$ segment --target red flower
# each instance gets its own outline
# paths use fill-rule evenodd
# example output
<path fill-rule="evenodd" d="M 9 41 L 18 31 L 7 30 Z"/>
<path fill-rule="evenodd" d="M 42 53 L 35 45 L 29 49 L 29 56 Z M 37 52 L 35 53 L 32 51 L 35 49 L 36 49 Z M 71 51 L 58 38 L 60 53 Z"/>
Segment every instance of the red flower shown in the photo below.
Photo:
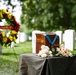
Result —
<path fill-rule="evenodd" d="M 8 12 L 8 9 L 5 10 Z"/>
<path fill-rule="evenodd" d="M 12 15 L 12 19 L 16 20 L 15 19 L 15 16 Z"/>
<path fill-rule="evenodd" d="M 16 30 L 18 32 L 20 28 L 20 26 L 18 22 L 17 23 L 15 19 L 14 22 L 13 30 Z"/>
<path fill-rule="evenodd" d="M 2 33 L 0 33 L 0 36 L 2 36 Z"/>
<path fill-rule="evenodd" d="M 8 41 L 6 42 L 11 42 L 11 41 L 8 37 L 7 39 Z"/>
<path fill-rule="evenodd" d="M 0 26 L 0 29 L 12 30 L 11 31 L 13 30 L 17 32 L 19 31 L 20 27 L 19 23 L 15 20 L 15 16 L 13 16 L 8 10 L 7 8 L 6 11 L 3 11 L 3 9 L 2 10 L 0 10 L 0 13 L 2 13 L 3 16 L 3 18 L 0 18 L 2 22 L 2 19 L 4 19 L 7 22 L 7 25 L 6 26 Z M 0 44 L 5 46 L 10 46 L 11 45 L 11 42 L 15 42 L 15 40 L 14 39 L 17 39 L 17 34 L 12 34 L 12 33 L 8 34 L 8 36 L 7 35 L 4 36 L 7 38 L 7 42 L 5 43 L 1 41 L 3 40 L 3 36 L 2 36 L 2 33 L 0 32 Z M 11 36 L 12 40 L 9 37 Z M 3 12 L 2 11 L 3 11 Z M 11 16 L 10 16 L 11 15 Z"/>

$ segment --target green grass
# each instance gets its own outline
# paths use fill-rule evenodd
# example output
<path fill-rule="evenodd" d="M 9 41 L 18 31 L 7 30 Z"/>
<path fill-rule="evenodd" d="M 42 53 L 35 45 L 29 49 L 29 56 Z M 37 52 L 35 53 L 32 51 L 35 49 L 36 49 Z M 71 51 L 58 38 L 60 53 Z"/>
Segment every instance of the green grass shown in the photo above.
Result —
<path fill-rule="evenodd" d="M 18 43 L 20 44 L 15 44 L 15 47 L 14 48 L 6 47 L 8 48 L 4 47 L 3 46 L 2 55 L 0 55 L 0 75 L 18 75 L 19 67 L 19 58 L 20 54 L 32 53 L 30 52 L 32 52 L 32 48 L 31 45 L 32 47 L 31 41 L 26 41 L 28 42 Z"/>
<path fill-rule="evenodd" d="M 19 44 L 15 44 L 15 47 L 13 49 L 9 47 L 7 48 L 6 47 L 3 47 L 3 50 L 2 50 L 2 55 L 0 55 L 0 75 L 18 75 L 18 71 L 19 71 L 19 56 L 20 56 L 20 54 L 26 54 L 26 53 L 31 53 L 32 52 L 32 44 L 31 41 L 26 41 L 27 42 L 19 43 Z M 76 54 L 76 48 L 75 49 L 74 51 L 72 51 L 73 54 Z M 76 47 L 76 46 L 75 46 Z"/>

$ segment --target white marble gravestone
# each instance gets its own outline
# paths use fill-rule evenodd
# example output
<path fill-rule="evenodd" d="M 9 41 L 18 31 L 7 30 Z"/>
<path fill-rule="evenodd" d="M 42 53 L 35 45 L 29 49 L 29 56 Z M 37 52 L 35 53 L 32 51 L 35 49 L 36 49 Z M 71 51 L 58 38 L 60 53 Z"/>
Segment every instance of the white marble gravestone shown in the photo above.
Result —
<path fill-rule="evenodd" d="M 15 47 L 14 46 L 14 42 L 11 42 L 11 48 Z"/>
<path fill-rule="evenodd" d="M 75 40 L 75 30 L 65 30 L 64 35 L 64 40 L 65 48 L 66 48 L 70 50 L 74 50 Z"/>
<path fill-rule="evenodd" d="M 28 40 L 28 38 L 27 34 L 23 33 L 25 32 L 20 32 L 20 42 L 24 42 Z"/>
<path fill-rule="evenodd" d="M 76 40 L 76 31 L 75 33 L 75 42 Z"/>
<path fill-rule="evenodd" d="M 36 53 L 36 33 L 46 33 L 38 30 L 34 30 L 33 32 L 32 30 L 32 53 Z"/>
<path fill-rule="evenodd" d="M 62 31 L 56 31 L 55 33 L 59 36 L 60 44 L 63 42 L 63 35 Z"/>

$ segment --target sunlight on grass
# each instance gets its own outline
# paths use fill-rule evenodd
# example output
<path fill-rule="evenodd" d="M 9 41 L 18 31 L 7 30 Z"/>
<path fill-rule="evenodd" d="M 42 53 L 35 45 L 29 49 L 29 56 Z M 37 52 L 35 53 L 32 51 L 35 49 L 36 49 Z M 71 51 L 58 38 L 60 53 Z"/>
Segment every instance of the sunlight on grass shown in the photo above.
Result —
<path fill-rule="evenodd" d="M 19 67 L 19 58 L 20 54 L 23 54 L 32 53 L 32 42 L 30 41 L 25 41 L 27 42 L 19 43 L 20 44 L 15 44 L 15 47 L 14 48 L 6 47 L 8 48 L 4 47 L 3 46 L 2 55 L 0 55 L 0 75 L 18 75 Z M 76 54 L 76 50 L 75 50 L 71 52 L 74 54 Z"/>
<path fill-rule="evenodd" d="M 25 41 L 27 42 L 18 43 L 20 44 L 15 44 L 15 47 L 14 48 L 6 47 L 8 48 L 4 47 L 3 46 L 2 55 L 0 55 L 0 75 L 18 75 L 19 65 L 19 58 L 20 54 L 25 54 L 33 52 L 32 51 L 32 46 L 31 41 Z"/>

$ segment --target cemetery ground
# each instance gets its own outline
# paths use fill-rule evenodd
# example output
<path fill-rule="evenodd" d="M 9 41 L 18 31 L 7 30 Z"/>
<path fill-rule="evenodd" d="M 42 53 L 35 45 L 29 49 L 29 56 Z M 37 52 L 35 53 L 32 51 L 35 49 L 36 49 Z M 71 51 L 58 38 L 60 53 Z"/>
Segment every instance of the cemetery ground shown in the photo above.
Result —
<path fill-rule="evenodd" d="M 20 54 L 32 53 L 30 52 L 32 52 L 31 41 L 27 41 L 22 43 L 16 44 L 15 44 L 14 48 L 8 48 L 10 47 L 5 48 L 7 47 L 3 47 L 2 54 L 1 56 L 0 54 L 0 75 L 18 75 L 19 67 L 19 58 Z"/>
<path fill-rule="evenodd" d="M 20 54 L 32 53 L 32 42 L 31 41 L 27 41 L 22 43 L 16 44 L 15 44 L 14 48 L 8 48 L 10 47 L 5 48 L 7 47 L 3 47 L 2 54 L 1 56 L 0 54 L 0 75 L 18 75 L 19 67 L 19 58 Z M 76 54 L 76 46 L 75 44 L 75 49 L 72 53 Z"/>

